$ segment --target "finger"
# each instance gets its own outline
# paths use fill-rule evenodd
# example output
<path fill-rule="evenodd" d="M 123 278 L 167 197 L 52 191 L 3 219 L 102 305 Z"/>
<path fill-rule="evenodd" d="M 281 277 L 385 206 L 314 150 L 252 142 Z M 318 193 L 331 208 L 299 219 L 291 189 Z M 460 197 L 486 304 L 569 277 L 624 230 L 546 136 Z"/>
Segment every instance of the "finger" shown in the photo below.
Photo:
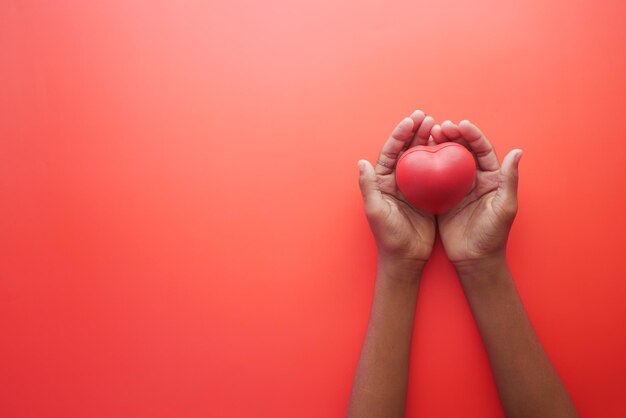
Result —
<path fill-rule="evenodd" d="M 414 122 L 414 129 L 413 127 L 414 134 L 413 138 L 407 142 L 406 150 L 407 149 L 419 144 L 420 139 L 417 135 L 418 130 L 426 118 L 425 113 L 421 110 L 415 110 L 410 117 Z"/>
<path fill-rule="evenodd" d="M 455 140 L 460 138 L 461 136 L 458 126 L 449 120 L 445 120 L 441 125 L 442 133 L 446 138 L 448 140 Z"/>
<path fill-rule="evenodd" d="M 406 117 L 395 127 L 390 136 L 383 146 L 376 165 L 375 172 L 378 174 L 383 175 L 390 174 L 394 168 L 400 153 L 405 147 L 407 142 L 414 136 L 414 123 L 412 119 L 408 117 Z"/>
<path fill-rule="evenodd" d="M 433 146 L 437 145 L 437 144 L 434 139 L 432 135 L 431 135 L 428 140 L 427 145 L 429 146 Z"/>
<path fill-rule="evenodd" d="M 502 165 L 501 172 L 504 177 L 505 181 L 505 186 L 507 193 L 516 196 L 518 187 L 518 172 L 519 162 L 524 152 L 520 149 L 514 149 L 507 154 L 504 159 Z"/>
<path fill-rule="evenodd" d="M 435 124 L 431 130 L 431 135 L 436 143 L 439 144 L 445 142 L 447 139 L 443 134 L 441 127 L 441 125 L 437 124 Z"/>
<path fill-rule="evenodd" d="M 417 131 L 414 140 L 415 145 L 427 145 L 431 135 L 431 131 L 435 124 L 434 118 L 430 116 L 426 116 L 423 121 L 421 125 L 417 129 Z"/>
<path fill-rule="evenodd" d="M 417 129 L 422 123 L 426 117 L 424 111 L 420 110 L 415 110 L 410 116 L 414 123 L 414 131 L 418 130 Z"/>
<path fill-rule="evenodd" d="M 384 201 L 378 185 L 377 176 L 373 166 L 366 160 L 358 160 L 359 174 L 359 184 L 365 208 L 366 215 L 369 217 L 379 212 L 383 207 Z"/>
<path fill-rule="evenodd" d="M 430 116 L 425 116 L 425 117 L 420 125 L 415 127 L 416 132 L 413 139 L 409 145 L 409 149 L 410 148 L 417 145 L 427 145 L 430 137 L 430 132 L 435 124 L 434 118 Z"/>
<path fill-rule="evenodd" d="M 442 134 L 446 140 L 458 143 L 463 146 L 470 150 L 470 147 L 465 139 L 462 138 L 458 125 L 455 124 L 449 120 L 447 120 L 442 123 Z"/>
<path fill-rule="evenodd" d="M 414 137 L 412 140 L 406 142 L 406 144 L 402 151 L 399 154 L 397 160 L 399 160 L 403 153 L 408 149 L 414 146 L 415 138 L 417 135 L 417 130 L 425 118 L 426 117 L 425 113 L 421 110 L 415 110 L 410 116 L 414 123 L 413 130 L 415 132 Z"/>
<path fill-rule="evenodd" d="M 492 145 L 478 128 L 468 120 L 464 120 L 459 123 L 458 128 L 462 138 L 466 140 L 475 156 L 480 167 L 483 171 L 497 171 L 500 167 L 495 151 Z"/>
<path fill-rule="evenodd" d="M 497 207 L 501 209 L 504 214 L 506 214 L 508 219 L 513 219 L 517 211 L 518 170 L 519 162 L 522 155 L 522 150 L 514 149 L 507 154 L 504 159 L 502 164 L 501 173 L 503 177 L 503 182 L 499 188 L 494 203 Z"/>

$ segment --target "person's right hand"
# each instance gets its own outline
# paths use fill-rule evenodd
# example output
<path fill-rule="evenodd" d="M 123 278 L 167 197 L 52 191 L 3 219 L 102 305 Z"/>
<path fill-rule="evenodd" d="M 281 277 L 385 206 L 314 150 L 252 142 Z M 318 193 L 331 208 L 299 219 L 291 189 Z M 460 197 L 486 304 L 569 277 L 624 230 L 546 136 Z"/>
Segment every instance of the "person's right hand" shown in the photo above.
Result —
<path fill-rule="evenodd" d="M 432 135 L 437 143 L 453 140 L 467 146 L 474 155 L 477 162 L 477 171 L 474 186 L 465 198 L 455 207 L 447 213 L 438 216 L 438 223 L 441 239 L 448 257 L 457 269 L 469 267 L 486 262 L 504 260 L 508 235 L 517 211 L 518 164 L 522 154 L 522 150 L 516 149 L 509 152 L 500 165 L 492 145 L 478 128 L 469 121 L 465 120 L 456 125 L 449 121 L 433 126 Z"/>
<path fill-rule="evenodd" d="M 359 182 L 364 202 L 366 215 L 377 244 L 379 257 L 396 265 L 414 266 L 418 271 L 422 268 L 431 254 L 436 232 L 434 216 L 423 212 L 410 205 L 397 189 L 395 178 L 395 166 L 401 153 L 408 148 L 415 145 L 426 145 L 431 135 L 431 130 L 434 125 L 434 119 L 418 109 L 399 123 L 383 146 L 375 168 L 366 160 L 359 160 L 360 177 Z"/>

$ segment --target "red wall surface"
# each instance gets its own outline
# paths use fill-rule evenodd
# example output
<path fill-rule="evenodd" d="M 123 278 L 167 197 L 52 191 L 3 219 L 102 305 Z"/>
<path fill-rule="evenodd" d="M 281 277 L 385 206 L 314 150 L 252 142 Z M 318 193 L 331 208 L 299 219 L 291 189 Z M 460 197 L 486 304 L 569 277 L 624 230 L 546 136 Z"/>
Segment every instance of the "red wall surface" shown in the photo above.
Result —
<path fill-rule="evenodd" d="M 395 123 L 419 107 L 439 120 L 468 118 L 480 126 L 502 156 L 514 147 L 522 148 L 520 210 L 510 238 L 509 262 L 533 325 L 583 417 L 626 417 L 626 307 L 625 218 L 626 3 L 619 1 L 444 1 L 430 2 L 334 1 L 202 1 L 34 2 L 5 0 L 0 3 L 0 417 L 341 417 L 344 413 L 368 318 L 375 275 L 375 247 L 363 214 L 357 183 L 357 159 L 373 159 Z M 502 411 L 481 341 L 454 273 L 438 243 L 420 289 L 414 337 L 408 407 L 408 417 L 502 417 Z"/>

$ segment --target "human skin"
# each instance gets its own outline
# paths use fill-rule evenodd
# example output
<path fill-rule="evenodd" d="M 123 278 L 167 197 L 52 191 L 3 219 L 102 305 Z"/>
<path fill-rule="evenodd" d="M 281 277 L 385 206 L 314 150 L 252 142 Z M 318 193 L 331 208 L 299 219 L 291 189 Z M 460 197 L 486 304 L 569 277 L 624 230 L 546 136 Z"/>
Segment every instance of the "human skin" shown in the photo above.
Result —
<path fill-rule="evenodd" d="M 437 220 L 441 239 L 447 255 L 457 271 L 461 284 L 472 311 L 486 350 L 505 415 L 510 418 L 525 417 L 577 417 L 576 409 L 542 347 L 527 316 L 514 284 L 506 258 L 506 246 L 510 229 L 517 212 L 518 165 L 523 151 L 516 149 L 508 153 L 500 164 L 492 145 L 480 130 L 471 122 L 464 120 L 457 125 L 449 121 L 433 127 L 432 134 L 436 143 L 452 140 L 466 144 L 476 157 L 477 171 L 475 184 L 464 200 L 449 212 L 438 216 Z"/>
<path fill-rule="evenodd" d="M 571 400 L 541 346 L 523 308 L 506 261 L 506 244 L 509 232 L 517 211 L 518 165 L 522 154 L 521 150 L 513 150 L 505 157 L 501 166 L 491 144 L 477 127 L 467 120 L 456 125 L 448 120 L 439 126 L 421 111 L 417 111 L 400 122 L 384 145 L 375 168 L 365 160 L 359 160 L 359 182 L 363 197 L 366 215 L 378 248 L 378 264 L 374 298 L 368 328 L 356 372 L 347 417 L 404 417 L 407 393 L 409 358 L 418 288 L 424 266 L 431 253 L 437 224 L 446 253 L 456 270 L 484 342 L 505 414 L 509 417 L 577 417 Z M 412 146 L 440 143 L 453 140 L 464 145 L 476 156 L 477 172 L 474 186 L 465 199 L 449 212 L 436 218 L 410 206 L 396 188 L 393 169 L 401 152 Z"/>
<path fill-rule="evenodd" d="M 367 332 L 356 373 L 348 413 L 348 417 L 404 417 L 407 393 L 409 358 L 418 288 L 423 268 L 430 255 L 435 238 L 436 224 L 435 217 L 415 209 L 405 201 L 397 189 L 393 167 L 402 151 L 412 145 L 426 145 L 435 120 L 418 110 L 399 123 L 383 146 L 379 158 L 389 168 L 377 163 L 375 168 L 365 160 L 359 161 L 360 183 L 367 219 L 376 241 L 378 252 L 378 264 L 374 298 Z"/>

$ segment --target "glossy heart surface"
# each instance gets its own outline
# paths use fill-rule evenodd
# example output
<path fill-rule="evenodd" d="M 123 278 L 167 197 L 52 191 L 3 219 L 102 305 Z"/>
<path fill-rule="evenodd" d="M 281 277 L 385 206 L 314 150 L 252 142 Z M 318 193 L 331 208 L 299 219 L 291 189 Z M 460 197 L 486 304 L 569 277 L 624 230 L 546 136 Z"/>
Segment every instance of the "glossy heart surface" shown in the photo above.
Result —
<path fill-rule="evenodd" d="M 462 145 L 452 142 L 446 142 L 435 146 L 416 146 L 407 150 L 400 158 L 397 164 L 395 173 L 397 187 L 408 202 L 419 209 L 432 214 L 444 213 L 450 210 L 464 198 L 471 188 L 476 174 L 476 165 L 473 155 Z"/>

